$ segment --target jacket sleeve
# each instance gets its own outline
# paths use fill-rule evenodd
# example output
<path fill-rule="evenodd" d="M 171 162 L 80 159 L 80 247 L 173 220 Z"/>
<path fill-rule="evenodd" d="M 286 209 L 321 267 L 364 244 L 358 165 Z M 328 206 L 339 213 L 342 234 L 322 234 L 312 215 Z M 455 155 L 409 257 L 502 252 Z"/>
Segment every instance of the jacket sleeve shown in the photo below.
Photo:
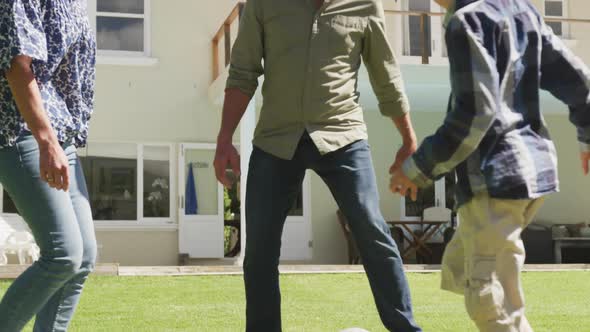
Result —
<path fill-rule="evenodd" d="M 393 51 L 387 39 L 385 31 L 385 14 L 380 2 L 378 2 L 375 15 L 370 17 L 365 33 L 362 56 L 369 75 L 371 84 L 379 103 L 380 112 L 385 116 L 392 117 L 399 117 L 409 112 L 410 108 L 407 96 L 406 96 L 400 68 Z"/>
<path fill-rule="evenodd" d="M 583 151 L 590 151 L 590 71 L 587 66 L 566 47 L 559 37 L 557 37 L 547 25 L 542 22 L 541 85 L 543 89 L 548 91 L 568 106 L 570 111 L 570 120 L 577 128 L 580 145 Z"/>
<path fill-rule="evenodd" d="M 452 170 L 471 155 L 475 151 L 493 123 L 499 104 L 499 76 L 496 69 L 496 61 L 489 54 L 481 42 L 481 36 L 472 31 L 469 27 L 461 18 L 456 16 L 450 22 L 447 29 L 446 38 L 451 75 L 451 84 L 452 94 L 448 112 L 442 125 L 435 134 L 425 139 L 415 154 L 404 163 L 403 168 L 406 175 L 420 187 L 425 187 Z"/>
<path fill-rule="evenodd" d="M 237 38 L 233 47 L 229 71 L 229 75 L 226 85 L 226 89 L 233 88 L 237 88 L 247 95 L 253 96 L 258 86 L 258 79 L 263 73 L 263 68 L 262 63 L 264 51 L 263 38 L 263 25 L 259 8 L 260 0 L 248 0 L 245 5 L 244 11 L 240 21 L 240 26 Z"/>

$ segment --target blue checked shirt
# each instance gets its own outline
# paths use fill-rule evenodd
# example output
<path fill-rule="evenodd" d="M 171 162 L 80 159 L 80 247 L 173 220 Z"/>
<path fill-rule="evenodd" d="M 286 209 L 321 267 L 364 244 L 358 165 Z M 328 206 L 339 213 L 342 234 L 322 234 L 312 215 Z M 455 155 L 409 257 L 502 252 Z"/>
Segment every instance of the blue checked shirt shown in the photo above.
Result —
<path fill-rule="evenodd" d="M 457 201 L 459 205 L 466 203 L 477 193 L 485 192 L 494 198 L 511 199 L 533 199 L 558 190 L 557 155 L 540 110 L 540 89 L 545 89 L 569 106 L 571 122 L 578 128 L 578 139 L 583 150 L 590 151 L 590 71 L 581 60 L 572 54 L 544 22 L 541 16 L 528 0 L 457 0 L 454 12 L 447 22 L 446 39 L 450 64 L 452 93 L 446 118 L 435 134 L 425 139 L 415 154 L 405 162 L 403 169 L 407 176 L 421 188 L 455 169 L 457 173 Z"/>

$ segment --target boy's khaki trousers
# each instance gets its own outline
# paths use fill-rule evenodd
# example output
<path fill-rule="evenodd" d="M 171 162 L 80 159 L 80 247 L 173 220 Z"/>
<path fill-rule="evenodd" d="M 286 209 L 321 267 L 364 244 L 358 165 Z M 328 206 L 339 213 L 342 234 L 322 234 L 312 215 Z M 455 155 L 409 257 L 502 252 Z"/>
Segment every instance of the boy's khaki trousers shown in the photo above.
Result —
<path fill-rule="evenodd" d="M 453 238 L 446 248 L 442 264 L 442 289 L 464 295 L 468 314 L 482 332 L 529 332 L 533 331 L 525 316 L 524 309 L 524 297 L 520 277 L 525 258 L 525 249 L 520 234 L 532 220 L 543 202 L 543 198 L 532 200 L 514 200 L 494 199 L 485 194 L 479 194 L 459 209 L 460 224 Z"/>

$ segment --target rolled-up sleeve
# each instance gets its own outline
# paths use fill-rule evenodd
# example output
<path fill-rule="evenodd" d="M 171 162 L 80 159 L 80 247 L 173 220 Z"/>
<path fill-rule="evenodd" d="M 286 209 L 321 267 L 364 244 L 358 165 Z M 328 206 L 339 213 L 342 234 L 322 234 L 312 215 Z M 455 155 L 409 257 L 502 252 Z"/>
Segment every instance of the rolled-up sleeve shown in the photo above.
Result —
<path fill-rule="evenodd" d="M 385 31 L 385 16 L 384 11 L 381 5 L 377 4 L 375 14 L 369 18 L 365 32 L 365 36 L 363 46 L 363 60 L 368 72 L 371 84 L 379 103 L 380 112 L 385 116 L 392 117 L 399 117 L 409 112 L 410 108 L 408 99 L 405 91 L 400 68 L 394 53 L 387 39 Z"/>
<path fill-rule="evenodd" d="M 17 56 L 22 55 L 30 57 L 35 61 L 47 62 L 47 45 L 46 38 L 41 19 L 41 11 L 39 7 L 38 1 L 28 0 L 2 0 L 0 3 L 0 74 L 3 75 L 10 68 L 12 60 Z"/>
<path fill-rule="evenodd" d="M 263 73 L 262 61 L 264 52 L 263 37 L 263 25 L 259 8 L 259 0 L 248 0 L 245 5 L 244 11 L 240 20 L 240 26 L 237 38 L 233 47 L 229 71 L 229 75 L 226 85 L 226 89 L 237 88 L 247 95 L 253 96 L 258 86 L 258 79 Z"/>

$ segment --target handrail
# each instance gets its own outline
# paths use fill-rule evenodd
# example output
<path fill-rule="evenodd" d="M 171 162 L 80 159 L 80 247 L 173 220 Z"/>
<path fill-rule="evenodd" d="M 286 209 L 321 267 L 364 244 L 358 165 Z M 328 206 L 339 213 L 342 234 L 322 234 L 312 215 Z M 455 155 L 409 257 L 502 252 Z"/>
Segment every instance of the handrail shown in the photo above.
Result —
<path fill-rule="evenodd" d="M 419 16 L 424 14 L 428 16 L 443 16 L 447 14 L 445 13 L 430 12 L 420 11 L 410 11 L 392 10 L 384 10 L 385 13 L 399 14 L 403 15 L 414 16 Z"/>
<path fill-rule="evenodd" d="M 387 13 L 398 14 L 412 16 L 419 16 L 425 14 L 428 16 L 443 16 L 447 13 L 428 12 L 420 11 L 411 11 L 389 10 L 383 10 Z M 544 17 L 544 20 L 548 22 L 553 22 L 574 23 L 590 23 L 590 19 L 567 18 L 551 17 Z"/>
<path fill-rule="evenodd" d="M 240 18 L 242 14 L 245 2 L 239 2 L 232 10 L 229 15 L 225 20 L 223 24 L 215 34 L 212 40 L 212 57 L 213 75 L 212 79 L 213 83 L 220 75 L 219 60 L 219 43 L 222 38 L 226 39 L 225 40 L 224 46 L 225 66 L 226 68 L 229 65 L 231 56 L 231 26 L 235 21 L 235 20 Z"/>
<path fill-rule="evenodd" d="M 246 2 L 240 0 L 232 10 L 221 26 L 215 34 L 212 40 L 212 51 L 213 55 L 212 64 L 213 65 L 212 78 L 213 83 L 220 75 L 219 43 L 223 37 L 225 39 L 224 48 L 224 64 L 226 68 L 229 65 L 231 56 L 231 26 L 235 21 L 240 19 L 245 3 Z M 393 10 L 385 10 L 385 14 L 391 14 L 405 16 L 420 16 L 420 22 L 422 45 L 422 64 L 429 64 L 430 56 L 426 47 L 429 37 L 429 32 L 426 28 L 426 22 L 429 17 L 439 17 L 447 14 L 440 12 L 413 11 Z M 547 22 L 578 23 L 585 23 L 590 24 L 590 19 L 566 18 L 546 17 L 543 19 Z"/>

